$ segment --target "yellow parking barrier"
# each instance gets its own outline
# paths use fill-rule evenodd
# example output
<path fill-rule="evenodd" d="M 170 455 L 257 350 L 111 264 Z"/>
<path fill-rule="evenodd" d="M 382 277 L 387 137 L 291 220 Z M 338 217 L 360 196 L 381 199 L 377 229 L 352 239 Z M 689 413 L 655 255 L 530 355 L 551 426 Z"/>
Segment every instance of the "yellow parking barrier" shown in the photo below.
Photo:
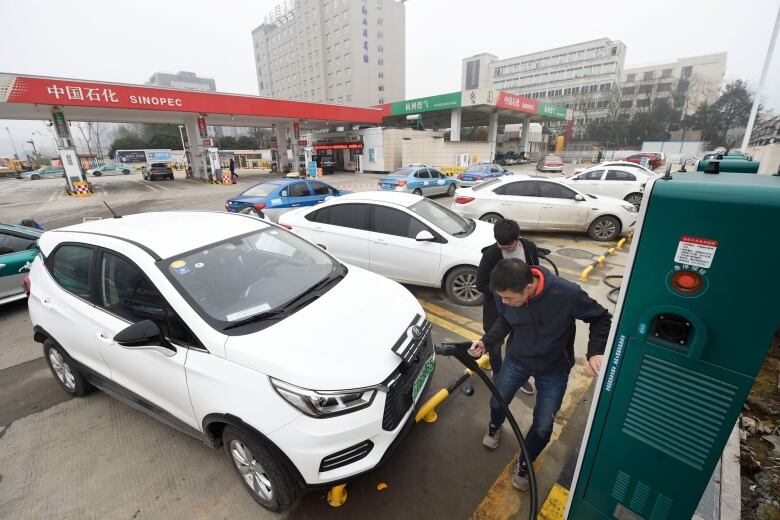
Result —
<path fill-rule="evenodd" d="M 328 491 L 327 496 L 327 500 L 329 504 L 333 507 L 340 507 L 346 502 L 347 498 L 346 484 L 343 484 L 334 486 Z"/>
<path fill-rule="evenodd" d="M 624 245 L 627 240 L 627 238 L 623 238 L 617 243 L 616 248 L 617 250 L 621 250 L 623 245 Z"/>
<path fill-rule="evenodd" d="M 582 272 L 580 276 L 580 281 L 584 282 L 588 281 L 588 278 L 591 272 L 593 271 L 594 267 L 593 265 L 588 265 Z"/>
<path fill-rule="evenodd" d="M 438 417 L 436 409 L 443 402 L 464 382 L 473 375 L 473 371 L 469 369 L 465 369 L 463 373 L 450 383 L 447 388 L 443 388 L 425 402 L 419 409 L 415 418 L 416 423 L 423 421 L 431 423 L 436 421 Z M 477 360 L 477 364 L 483 369 L 487 369 L 490 365 L 488 355 L 483 355 Z"/>
<path fill-rule="evenodd" d="M 597 261 L 599 267 L 603 267 L 605 259 L 605 255 L 603 253 L 602 255 L 598 257 L 596 261 Z"/>
<path fill-rule="evenodd" d="M 616 253 L 616 249 L 613 247 L 608 250 L 608 252 L 610 256 L 614 256 Z"/>

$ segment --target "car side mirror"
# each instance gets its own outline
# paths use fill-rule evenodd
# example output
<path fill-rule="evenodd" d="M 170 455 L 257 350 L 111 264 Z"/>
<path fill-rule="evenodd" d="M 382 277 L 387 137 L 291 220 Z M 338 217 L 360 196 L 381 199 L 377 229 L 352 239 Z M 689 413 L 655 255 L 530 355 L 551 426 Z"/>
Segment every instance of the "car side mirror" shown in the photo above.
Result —
<path fill-rule="evenodd" d="M 574 200 L 578 202 L 583 202 L 586 200 L 582 195 L 578 194 L 576 196 L 575 194 Z"/>
<path fill-rule="evenodd" d="M 131 348 L 142 350 L 154 350 L 168 357 L 173 356 L 176 352 L 176 348 L 167 341 L 163 336 L 157 324 L 150 320 L 142 320 L 127 327 L 114 336 L 114 341 L 122 347 Z"/>
<path fill-rule="evenodd" d="M 431 242 L 436 240 L 432 233 L 426 230 L 422 230 L 415 237 L 416 241 L 422 241 Z"/>

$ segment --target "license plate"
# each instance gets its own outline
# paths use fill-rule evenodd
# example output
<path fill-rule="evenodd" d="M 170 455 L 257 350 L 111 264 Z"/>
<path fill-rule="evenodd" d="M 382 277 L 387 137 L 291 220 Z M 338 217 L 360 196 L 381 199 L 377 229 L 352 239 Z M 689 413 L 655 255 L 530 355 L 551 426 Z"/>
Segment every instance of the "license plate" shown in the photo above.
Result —
<path fill-rule="evenodd" d="M 427 361 L 425 365 L 414 384 L 413 389 L 413 402 L 416 403 L 422 392 L 424 388 L 428 378 L 434 370 L 435 364 L 435 358 L 433 357 Z"/>
<path fill-rule="evenodd" d="M 392 186 L 387 184 L 381 184 L 382 189 L 392 189 Z"/>

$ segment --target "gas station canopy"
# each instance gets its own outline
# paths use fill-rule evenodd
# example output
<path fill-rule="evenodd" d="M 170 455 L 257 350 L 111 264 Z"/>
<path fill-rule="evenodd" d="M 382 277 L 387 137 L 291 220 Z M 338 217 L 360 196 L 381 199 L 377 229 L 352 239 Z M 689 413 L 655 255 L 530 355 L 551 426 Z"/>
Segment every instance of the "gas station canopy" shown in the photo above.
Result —
<path fill-rule="evenodd" d="M 361 108 L 339 105 L 266 98 L 255 96 L 209 92 L 146 86 L 7 74 L 0 74 L 0 119 L 51 120 L 51 106 L 60 107 L 69 120 L 84 121 L 180 124 L 185 117 L 207 117 L 208 125 L 269 127 L 280 122 L 299 122 L 301 128 L 320 128 L 335 123 L 357 123 L 377 125 L 381 123 L 382 111 L 377 108 Z"/>

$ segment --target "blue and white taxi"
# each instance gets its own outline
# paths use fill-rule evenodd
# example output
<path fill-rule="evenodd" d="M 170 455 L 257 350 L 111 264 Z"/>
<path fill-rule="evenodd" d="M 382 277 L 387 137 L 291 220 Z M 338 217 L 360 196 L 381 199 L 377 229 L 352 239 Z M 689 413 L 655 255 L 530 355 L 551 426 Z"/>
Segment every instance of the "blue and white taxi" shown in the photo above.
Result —
<path fill-rule="evenodd" d="M 457 179 L 448 176 L 433 168 L 421 165 L 415 165 L 396 169 L 377 181 L 378 190 L 397 191 L 406 192 L 424 196 L 445 194 L 452 197 L 459 184 Z"/>

